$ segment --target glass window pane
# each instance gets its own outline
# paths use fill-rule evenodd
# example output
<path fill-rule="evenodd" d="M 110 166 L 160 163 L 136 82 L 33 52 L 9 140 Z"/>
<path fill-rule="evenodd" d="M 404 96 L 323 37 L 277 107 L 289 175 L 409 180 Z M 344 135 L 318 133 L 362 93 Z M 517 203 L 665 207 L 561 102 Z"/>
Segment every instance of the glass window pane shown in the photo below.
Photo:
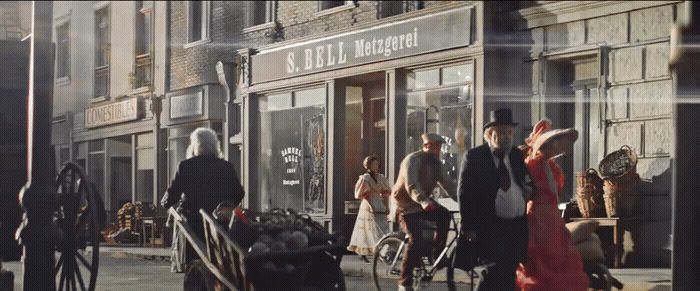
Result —
<path fill-rule="evenodd" d="M 153 151 L 153 149 L 141 149 L 136 151 L 137 157 L 137 170 L 154 169 L 155 167 L 155 159 Z"/>
<path fill-rule="evenodd" d="M 472 147 L 472 104 L 467 102 L 460 102 L 459 96 L 464 90 L 459 88 L 446 89 L 412 93 L 408 94 L 407 119 L 407 129 L 406 154 L 421 149 L 422 145 L 421 133 L 431 132 L 440 134 L 446 141 L 442 148 L 441 159 L 448 175 L 456 181 L 462 157 L 465 151 Z"/>
<path fill-rule="evenodd" d="M 407 78 L 408 76 L 408 83 L 407 85 L 410 90 L 416 89 L 420 89 L 424 88 L 435 87 L 439 85 L 439 69 L 433 69 L 431 70 L 419 71 L 415 71 L 408 73 Z"/>
<path fill-rule="evenodd" d="M 259 109 L 261 112 L 270 111 L 274 111 L 291 108 L 292 106 L 292 93 L 284 93 L 282 94 L 271 95 L 265 96 L 261 96 L 259 100 Z"/>
<path fill-rule="evenodd" d="M 102 140 L 97 140 L 95 141 L 90 141 L 88 144 L 89 153 L 90 152 L 103 151 L 104 149 L 104 141 Z"/>
<path fill-rule="evenodd" d="M 172 180 L 176 173 L 180 162 L 185 160 L 186 154 L 186 149 L 189 144 L 189 137 L 180 137 L 169 140 L 168 152 L 169 158 L 168 160 L 169 164 L 169 179 Z"/>
<path fill-rule="evenodd" d="M 69 24 L 67 23 L 62 25 L 56 29 L 57 45 L 56 47 L 57 51 L 57 77 L 63 77 L 68 76 L 69 72 L 70 63 L 69 58 Z"/>
<path fill-rule="evenodd" d="M 185 137 L 189 137 L 189 135 L 199 126 L 184 126 L 182 127 L 171 128 L 170 130 L 169 135 L 171 138 Z"/>
<path fill-rule="evenodd" d="M 77 153 L 76 158 L 86 159 L 88 151 L 87 142 L 77 143 Z"/>
<path fill-rule="evenodd" d="M 202 7 L 203 3 L 199 1 L 189 1 L 190 8 L 189 15 L 188 23 L 189 27 L 189 41 L 192 42 L 197 41 L 202 39 L 202 15 L 203 11 Z"/>
<path fill-rule="evenodd" d="M 321 105 L 325 103 L 326 90 L 324 86 L 320 88 L 313 89 L 294 92 L 294 107 L 305 107 L 317 105 Z"/>
<path fill-rule="evenodd" d="M 109 36 L 109 29 L 108 8 L 97 10 L 96 15 L 96 43 L 96 67 L 107 65 L 109 60 L 108 52 Z"/>
<path fill-rule="evenodd" d="M 92 182 L 94 182 L 100 194 L 103 199 L 105 198 L 104 183 L 104 169 L 105 165 L 104 160 L 104 156 L 103 152 L 98 154 L 90 154 L 88 160 L 88 174 L 87 174 L 90 178 Z"/>
<path fill-rule="evenodd" d="M 455 84 L 456 83 L 473 82 L 473 64 L 469 63 L 471 64 L 466 64 L 455 66 L 450 67 L 442 68 L 442 81 L 443 85 Z"/>
<path fill-rule="evenodd" d="M 252 1 L 251 4 L 251 15 L 252 23 L 249 25 L 256 25 L 263 24 L 268 22 L 268 16 L 267 18 L 268 10 L 268 5 L 270 5 L 270 1 Z"/>
<path fill-rule="evenodd" d="M 136 175 L 136 201 L 139 201 L 147 203 L 153 203 L 153 182 L 154 184 L 153 175 L 154 171 L 151 169 L 147 170 L 137 170 Z"/>
<path fill-rule="evenodd" d="M 329 9 L 345 5 L 345 2 L 347 1 L 321 1 L 321 10 Z"/>
<path fill-rule="evenodd" d="M 325 105 L 320 105 L 274 111 L 259 111 L 258 123 L 259 137 L 258 176 L 259 210 L 268 210 L 272 208 L 290 208 L 307 213 L 325 213 L 325 152 L 326 144 Z M 313 95 L 317 98 L 325 101 L 325 95 Z"/>
<path fill-rule="evenodd" d="M 148 133 L 144 134 L 140 134 L 136 136 L 136 146 L 138 147 L 153 146 L 154 140 L 153 133 Z"/>

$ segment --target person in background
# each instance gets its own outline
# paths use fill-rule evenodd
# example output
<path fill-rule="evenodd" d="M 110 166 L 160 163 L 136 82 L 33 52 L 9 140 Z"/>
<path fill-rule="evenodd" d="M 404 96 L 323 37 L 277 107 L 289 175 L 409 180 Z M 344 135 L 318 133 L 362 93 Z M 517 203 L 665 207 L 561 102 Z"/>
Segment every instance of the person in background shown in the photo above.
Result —
<path fill-rule="evenodd" d="M 204 239 L 204 233 L 201 216 L 198 210 L 203 209 L 208 213 L 212 213 L 219 203 L 226 201 L 238 206 L 244 196 L 244 191 L 233 165 L 224 159 L 220 147 L 220 143 L 214 131 L 207 128 L 197 128 L 190 134 L 190 144 L 187 150 L 187 159 L 179 164 L 177 172 L 161 202 L 162 206 L 166 208 L 177 205 L 181 208 L 182 215 L 197 236 Z M 193 248 L 188 246 L 185 257 L 185 264 L 196 258 Z"/>
<path fill-rule="evenodd" d="M 413 269 L 419 265 L 423 250 L 428 248 L 422 247 L 421 220 L 435 221 L 437 227 L 433 239 L 432 251 L 438 253 L 444 249 L 450 222 L 450 212 L 434 200 L 431 195 L 436 186 L 440 185 L 456 201 L 456 185 L 442 168 L 442 163 L 439 158 L 444 140 L 440 135 L 433 133 L 422 134 L 423 146 L 422 150 L 411 153 L 404 158 L 401 164 L 397 180 L 393 187 L 391 197 L 393 206 L 391 207 L 390 218 L 393 222 L 398 217 L 400 225 L 408 238 L 402 263 L 398 290 L 413 290 Z"/>
<path fill-rule="evenodd" d="M 573 144 L 579 135 L 575 129 L 552 129 L 551 121 L 541 120 L 534 127 L 533 131 L 526 140 L 526 164 L 533 178 L 537 192 L 533 200 L 528 203 L 527 210 L 529 233 L 528 262 L 519 266 L 517 270 L 517 285 L 524 290 L 588 290 L 588 277 L 583 268 L 583 263 L 580 255 L 574 244 L 557 207 L 558 203 L 558 195 L 564 187 L 564 175 L 562 169 L 554 162 L 555 158 L 568 153 L 573 149 Z"/>
<path fill-rule="evenodd" d="M 391 187 L 388 181 L 383 175 L 379 173 L 380 167 L 380 162 L 378 156 L 372 155 L 365 158 L 362 164 L 367 172 L 359 176 L 355 186 L 355 199 L 362 199 L 355 224 L 351 237 L 349 245 L 347 249 L 360 255 L 365 262 L 369 263 L 367 256 L 373 254 L 375 245 L 378 240 L 389 231 L 389 226 L 386 217 L 386 199 L 390 193 Z"/>

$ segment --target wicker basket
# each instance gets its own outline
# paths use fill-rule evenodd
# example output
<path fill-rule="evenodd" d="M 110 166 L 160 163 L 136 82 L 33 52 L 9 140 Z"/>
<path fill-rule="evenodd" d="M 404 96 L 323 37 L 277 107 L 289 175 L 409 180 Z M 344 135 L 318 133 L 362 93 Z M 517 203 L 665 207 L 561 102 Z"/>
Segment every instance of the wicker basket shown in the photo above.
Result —
<path fill-rule="evenodd" d="M 594 197 L 597 191 L 597 187 L 599 179 L 596 170 L 591 168 L 583 172 L 579 172 L 576 174 L 577 182 L 576 200 L 580 213 L 583 218 L 590 218 L 597 207 Z"/>
<path fill-rule="evenodd" d="M 636 174 L 636 168 L 638 157 L 636 153 L 627 145 L 623 145 L 620 149 L 609 154 L 599 163 L 599 174 L 602 179 L 607 180 L 616 180 L 623 179 L 627 176 Z"/>

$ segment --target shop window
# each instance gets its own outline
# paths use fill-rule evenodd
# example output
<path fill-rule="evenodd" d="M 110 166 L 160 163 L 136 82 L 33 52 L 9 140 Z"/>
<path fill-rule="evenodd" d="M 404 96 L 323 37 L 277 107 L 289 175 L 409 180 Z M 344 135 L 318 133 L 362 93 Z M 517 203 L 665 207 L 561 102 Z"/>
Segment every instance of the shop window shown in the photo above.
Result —
<path fill-rule="evenodd" d="M 408 83 L 410 91 L 407 95 L 407 115 L 406 154 L 420 150 L 422 146 L 421 134 L 427 132 L 439 133 L 446 141 L 442 148 L 441 159 L 448 175 L 457 181 L 459 168 L 464 152 L 472 147 L 473 121 L 473 102 L 472 95 L 473 66 L 471 63 L 462 65 L 446 67 L 424 71 L 412 72 L 408 74 Z"/>
<path fill-rule="evenodd" d="M 153 148 L 136 149 L 136 201 L 140 201 L 144 202 L 153 203 L 153 198 L 154 172 L 155 160 Z"/>
<path fill-rule="evenodd" d="M 109 8 L 107 7 L 96 11 L 95 16 L 95 56 L 94 97 L 99 98 L 106 98 L 109 93 L 109 68 L 110 60 L 109 56 L 110 52 L 109 15 Z"/>
<path fill-rule="evenodd" d="M 97 140 L 88 142 L 88 160 L 87 158 L 88 165 L 87 174 L 90 178 L 92 182 L 94 182 L 97 189 L 104 199 L 105 191 L 104 185 L 105 173 L 105 161 L 104 140 Z"/>
<path fill-rule="evenodd" d="M 70 74 L 70 22 L 65 22 L 56 28 L 56 79 L 62 79 L 67 80 Z"/>
<path fill-rule="evenodd" d="M 326 201 L 325 192 L 325 166 L 326 132 L 325 111 L 326 89 L 322 88 L 300 91 L 288 94 L 261 96 L 260 101 L 258 121 L 258 130 L 260 134 L 258 165 L 258 190 L 261 207 L 264 211 L 273 208 L 291 208 L 306 213 L 324 213 Z"/>
<path fill-rule="evenodd" d="M 275 21 L 276 5 L 276 1 L 247 1 L 248 14 L 247 23 L 247 27 L 250 27 L 270 23 Z"/>
<path fill-rule="evenodd" d="M 187 39 L 188 43 L 200 42 L 209 39 L 209 1 L 188 1 L 187 25 L 188 31 L 188 37 Z"/>
<path fill-rule="evenodd" d="M 153 1 L 135 1 L 136 9 L 135 22 L 135 72 L 130 80 L 132 88 L 138 88 L 150 86 L 152 81 L 151 71 L 152 65 L 152 58 L 151 53 L 152 49 L 153 27 Z"/>
<path fill-rule="evenodd" d="M 439 69 L 433 69 L 429 70 L 413 71 L 407 74 L 407 86 L 409 90 L 416 90 L 428 88 L 432 88 L 437 87 L 440 83 L 440 74 Z"/>
<path fill-rule="evenodd" d="M 136 201 L 140 201 L 149 203 L 153 203 L 154 189 L 154 171 L 156 164 L 153 146 L 154 144 L 154 137 L 152 133 L 142 134 L 136 135 L 136 172 L 135 197 Z"/>

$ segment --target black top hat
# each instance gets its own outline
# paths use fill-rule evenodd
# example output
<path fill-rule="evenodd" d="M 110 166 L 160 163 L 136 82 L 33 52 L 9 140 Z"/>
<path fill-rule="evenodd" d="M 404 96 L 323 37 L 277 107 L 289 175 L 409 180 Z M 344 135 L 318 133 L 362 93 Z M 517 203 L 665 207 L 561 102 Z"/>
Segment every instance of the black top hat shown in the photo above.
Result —
<path fill-rule="evenodd" d="M 512 110 L 505 108 L 501 108 L 490 112 L 490 121 L 484 125 L 484 131 L 488 128 L 493 126 L 504 125 L 517 126 L 518 123 L 513 122 L 512 115 Z"/>

